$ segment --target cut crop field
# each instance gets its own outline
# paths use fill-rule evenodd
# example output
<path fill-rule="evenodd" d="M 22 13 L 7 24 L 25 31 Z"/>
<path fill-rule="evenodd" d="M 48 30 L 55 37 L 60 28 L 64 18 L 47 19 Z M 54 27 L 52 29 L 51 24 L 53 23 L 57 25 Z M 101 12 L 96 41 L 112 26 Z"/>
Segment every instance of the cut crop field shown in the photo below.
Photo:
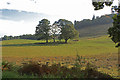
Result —
<path fill-rule="evenodd" d="M 21 39 L 15 40 L 7 40 L 2 42 L 2 53 L 3 61 L 15 62 L 16 64 L 20 64 L 26 61 L 33 60 L 33 61 L 47 62 L 53 63 L 54 62 L 59 62 L 63 64 L 73 65 L 73 61 L 75 61 L 76 54 L 77 54 L 84 57 L 86 61 L 91 63 L 97 66 L 100 71 L 103 71 L 113 76 L 117 76 L 118 72 L 117 70 L 118 60 L 117 54 L 119 49 L 115 48 L 115 45 L 108 36 L 101 36 L 99 37 L 85 38 L 81 38 L 78 40 L 71 40 L 67 43 L 69 44 L 62 44 L 52 43 L 44 44 L 45 41 L 29 40 L 19 40 Z M 48 41 L 51 42 L 52 42 L 52 40 Z"/>

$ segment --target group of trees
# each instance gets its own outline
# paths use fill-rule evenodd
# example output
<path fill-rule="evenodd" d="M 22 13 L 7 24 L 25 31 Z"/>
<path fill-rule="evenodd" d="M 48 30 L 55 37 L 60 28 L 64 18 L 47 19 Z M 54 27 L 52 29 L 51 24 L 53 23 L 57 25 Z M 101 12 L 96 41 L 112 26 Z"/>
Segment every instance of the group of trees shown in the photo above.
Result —
<path fill-rule="evenodd" d="M 39 23 L 36 28 L 35 34 L 37 37 L 38 35 L 40 39 L 41 37 L 46 40 L 46 43 L 48 43 L 48 41 L 51 37 L 52 38 L 54 43 L 56 38 L 60 39 L 64 39 L 66 44 L 69 38 L 70 39 L 71 39 L 79 36 L 79 32 L 78 34 L 77 29 L 76 31 L 72 22 L 64 19 L 60 19 L 57 21 L 56 21 L 51 25 L 50 26 L 50 21 L 46 19 L 41 19 L 43 20 L 39 21 Z"/>
<path fill-rule="evenodd" d="M 43 20 L 39 21 L 39 23 L 36 27 L 35 34 L 31 35 L 33 34 L 29 34 L 17 36 L 10 36 L 4 35 L 6 36 L 2 37 L 2 40 L 6 40 L 17 39 L 25 39 L 38 40 L 45 39 L 47 44 L 49 39 L 53 39 L 53 41 L 54 43 L 56 39 L 60 39 L 58 40 L 64 39 L 66 44 L 69 38 L 70 39 L 71 39 L 79 37 L 79 33 L 77 31 L 74 27 L 73 23 L 70 21 L 64 19 L 60 19 L 57 21 L 56 21 L 51 25 L 50 26 L 50 21 L 47 19 L 41 19 Z"/>
<path fill-rule="evenodd" d="M 5 36 L 0 39 L 2 40 L 6 40 L 19 39 L 24 39 L 37 40 L 38 38 L 38 36 L 36 36 L 33 34 L 34 35 L 30 34 L 23 34 L 25 35 L 15 36 L 11 36 L 3 35 Z"/>
<path fill-rule="evenodd" d="M 112 23 L 113 20 L 112 19 L 113 14 L 109 14 L 111 15 L 100 16 L 102 17 L 96 17 L 96 20 L 93 15 L 93 19 L 92 20 L 88 19 L 85 19 L 81 21 L 76 21 L 75 19 L 74 24 L 75 29 L 79 29 L 87 27 L 97 26 L 103 24 L 101 25 L 108 24 Z"/>
<path fill-rule="evenodd" d="M 64 19 L 60 19 L 57 21 L 56 21 L 51 25 L 50 26 L 50 21 L 47 19 L 41 19 L 43 20 L 39 21 L 39 23 L 36 27 L 35 34 L 31 35 L 33 34 L 29 34 L 17 36 L 10 36 L 4 35 L 6 36 L 2 37 L 2 40 L 6 40 L 17 39 L 25 39 L 38 40 L 45 39 L 47 44 L 49 39 L 53 39 L 53 41 L 54 43 L 56 39 L 60 39 L 58 40 L 64 39 L 66 44 L 69 38 L 70 39 L 71 39 L 79 37 L 79 33 L 77 31 L 74 27 L 74 24 L 70 21 Z"/>

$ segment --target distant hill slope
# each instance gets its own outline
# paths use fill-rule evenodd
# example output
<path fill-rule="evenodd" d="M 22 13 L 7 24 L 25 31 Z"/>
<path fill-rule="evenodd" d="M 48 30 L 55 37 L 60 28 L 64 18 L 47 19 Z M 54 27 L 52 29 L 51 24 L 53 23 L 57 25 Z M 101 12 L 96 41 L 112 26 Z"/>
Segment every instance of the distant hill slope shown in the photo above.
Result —
<path fill-rule="evenodd" d="M 89 37 L 94 36 L 107 35 L 107 32 L 108 28 L 112 26 L 112 22 L 111 24 L 98 25 L 98 26 L 87 27 L 80 29 L 76 29 L 78 30 L 80 34 L 78 35 L 81 37 Z"/>
<path fill-rule="evenodd" d="M 109 27 L 112 27 L 112 21 L 113 23 L 112 16 L 114 15 L 111 14 L 109 15 L 104 15 L 106 16 L 97 17 L 96 19 L 88 20 L 90 19 L 85 19 L 81 21 L 76 21 L 75 20 L 74 25 L 76 29 L 77 30 L 78 30 L 80 34 L 80 37 L 87 37 L 96 36 L 103 35 L 107 35 L 107 31 Z"/>

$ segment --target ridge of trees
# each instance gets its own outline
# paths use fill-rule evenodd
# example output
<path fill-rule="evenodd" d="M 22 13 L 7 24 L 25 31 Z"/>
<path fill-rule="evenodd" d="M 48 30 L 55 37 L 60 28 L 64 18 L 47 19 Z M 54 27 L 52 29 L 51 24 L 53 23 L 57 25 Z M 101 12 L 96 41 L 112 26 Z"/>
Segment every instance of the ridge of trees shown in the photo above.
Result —
<path fill-rule="evenodd" d="M 93 19 L 91 20 L 89 19 L 85 19 L 81 21 L 76 21 L 75 19 L 74 24 L 75 29 L 79 29 L 87 27 L 97 26 L 103 24 L 101 25 L 112 23 L 113 22 L 112 18 L 113 14 L 109 14 L 111 15 L 105 15 L 100 17 L 96 17 L 96 20 L 93 15 Z"/>
<path fill-rule="evenodd" d="M 19 39 L 24 39 L 37 40 L 39 38 L 33 34 L 23 34 L 25 35 L 15 36 L 10 35 L 12 36 L 3 35 L 5 36 L 0 38 L 2 39 L 0 40 L 6 40 Z"/>

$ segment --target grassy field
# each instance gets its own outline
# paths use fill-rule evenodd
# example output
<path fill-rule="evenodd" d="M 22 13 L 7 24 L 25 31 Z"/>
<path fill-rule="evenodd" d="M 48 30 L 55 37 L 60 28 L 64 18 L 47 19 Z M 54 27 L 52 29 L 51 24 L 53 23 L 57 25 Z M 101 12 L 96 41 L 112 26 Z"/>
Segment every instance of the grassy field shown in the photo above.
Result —
<path fill-rule="evenodd" d="M 117 76 L 118 72 L 118 67 L 117 69 L 118 61 L 117 56 L 118 50 L 119 49 L 115 48 L 115 45 L 108 36 L 102 36 L 98 37 L 92 37 L 80 38 L 79 41 L 75 41 L 71 40 L 68 41 L 68 44 L 54 44 L 50 43 L 48 44 L 44 44 L 45 41 L 29 40 L 24 40 L 20 39 L 16 40 L 6 40 L 2 42 L 2 53 L 3 61 L 15 62 L 16 64 L 20 64 L 26 61 L 33 60 L 31 61 L 37 60 L 35 61 L 52 62 L 60 62 L 63 64 L 68 64 L 68 66 L 73 65 L 73 64 L 75 60 L 76 54 L 78 54 L 81 56 L 85 57 L 86 60 L 91 63 L 97 66 L 98 70 L 109 74 L 112 76 Z M 51 42 L 52 42 L 52 40 L 48 41 Z"/>
<path fill-rule="evenodd" d="M 44 41 L 28 40 L 10 40 L 6 41 L 8 40 L 2 42 L 3 47 L 2 48 L 2 53 L 3 57 L 17 57 L 15 56 L 24 57 L 28 57 L 29 54 L 29 57 L 33 57 L 46 56 L 75 56 L 76 54 L 83 55 L 95 55 L 100 54 L 113 53 L 117 53 L 118 49 L 114 47 L 115 45 L 108 36 L 101 36 L 103 37 L 91 38 L 82 38 L 78 41 L 72 41 L 72 40 L 67 43 L 69 44 L 52 44 L 54 45 L 50 44 L 33 44 L 36 43 L 44 42 Z"/>

